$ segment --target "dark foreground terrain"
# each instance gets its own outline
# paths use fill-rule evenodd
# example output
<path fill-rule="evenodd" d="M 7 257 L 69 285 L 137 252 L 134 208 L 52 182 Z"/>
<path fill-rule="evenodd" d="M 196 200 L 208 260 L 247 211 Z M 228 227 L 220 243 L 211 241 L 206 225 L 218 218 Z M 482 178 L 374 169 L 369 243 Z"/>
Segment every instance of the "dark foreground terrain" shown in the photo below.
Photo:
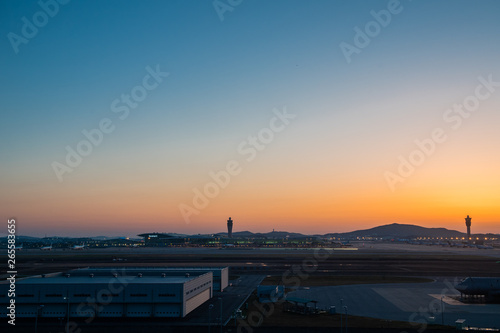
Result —
<path fill-rule="evenodd" d="M 477 251 L 473 253 L 445 253 L 439 250 L 431 251 L 424 247 L 422 251 L 405 252 L 401 251 L 372 251 L 368 249 L 357 251 L 340 251 L 322 252 L 321 257 L 311 250 L 280 250 L 274 251 L 195 249 L 140 248 L 136 249 L 92 249 L 81 251 L 54 250 L 47 252 L 36 250 L 30 250 L 17 253 L 17 268 L 19 277 L 63 271 L 71 269 L 92 266 L 122 267 L 127 266 L 230 266 L 230 276 L 235 278 L 252 275 L 271 276 L 264 280 L 266 285 L 278 283 L 285 274 L 302 276 L 307 275 L 307 282 L 303 282 L 302 286 L 336 285 L 342 283 L 342 277 L 349 276 L 348 280 L 363 283 L 362 279 L 368 279 L 366 283 L 427 282 L 421 277 L 431 277 L 500 276 L 499 258 L 494 254 Z M 92 332 L 158 332 L 187 333 L 248 332 L 279 333 L 301 332 L 322 333 L 340 331 L 340 316 L 324 314 L 319 317 L 286 314 L 277 307 L 273 316 L 252 327 L 238 324 L 231 320 L 221 329 L 220 324 L 209 327 L 205 324 L 196 325 L 189 317 L 182 319 L 135 319 L 95 319 L 88 323 L 82 320 L 71 325 L 69 332 L 77 333 Z M 403 322 L 398 322 L 351 316 L 348 332 L 422 332 L 422 327 Z M 35 332 L 35 320 L 19 318 L 15 327 L 7 324 L 5 319 L 0 324 L 0 332 Z M 65 317 L 58 320 L 39 319 L 37 332 L 65 332 Z M 424 332 L 439 332 L 455 330 L 448 326 L 427 326 Z M 410 281 L 396 281 L 400 277 L 415 279 Z"/>

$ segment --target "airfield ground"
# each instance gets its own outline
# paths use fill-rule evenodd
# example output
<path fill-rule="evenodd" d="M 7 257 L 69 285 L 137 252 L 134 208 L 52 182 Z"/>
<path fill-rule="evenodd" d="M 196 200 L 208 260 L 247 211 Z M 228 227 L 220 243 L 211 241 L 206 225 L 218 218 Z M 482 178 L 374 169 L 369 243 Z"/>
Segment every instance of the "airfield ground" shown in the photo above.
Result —
<path fill-rule="evenodd" d="M 17 253 L 17 264 L 19 275 L 33 275 L 89 266 L 157 266 L 161 265 L 176 266 L 209 266 L 218 265 L 229 266 L 234 273 L 278 275 L 287 270 L 308 269 L 316 275 L 386 275 L 409 276 L 500 276 L 500 249 L 483 250 L 472 248 L 455 248 L 435 246 L 376 243 L 353 244 L 353 248 L 341 249 L 305 249 L 261 248 L 252 249 L 210 248 L 119 248 L 89 249 L 78 251 L 55 249 L 51 251 L 25 250 Z"/>
<path fill-rule="evenodd" d="M 62 271 L 75 268 L 93 266 L 121 267 L 126 266 L 229 266 L 233 278 L 231 286 L 182 320 L 165 323 L 168 327 L 196 325 L 208 325 L 207 315 L 209 303 L 217 307 L 222 297 L 224 330 L 229 330 L 233 325 L 230 317 L 235 309 L 249 302 L 248 311 L 252 311 L 252 292 L 265 278 L 266 283 L 279 282 L 285 274 L 299 277 L 300 283 L 292 288 L 290 295 L 317 300 L 317 306 L 326 309 L 334 305 L 339 312 L 346 305 L 353 324 L 357 315 L 358 327 L 375 327 L 396 328 L 408 321 L 419 320 L 429 329 L 431 323 L 453 325 L 456 319 L 463 318 L 474 326 L 499 327 L 500 304 L 458 304 L 456 300 L 457 292 L 452 287 L 459 279 L 469 276 L 500 276 L 500 249 L 485 250 L 434 246 L 364 242 L 354 244 L 352 249 L 279 249 L 269 248 L 247 249 L 225 248 L 111 248 L 76 251 L 55 249 L 51 251 L 25 250 L 17 253 L 17 265 L 19 276 L 25 276 Z M 291 326 L 296 328 L 297 315 L 284 314 L 280 309 L 281 304 L 277 304 L 273 315 L 266 316 L 259 327 Z M 313 327 L 338 327 L 339 313 L 332 315 L 326 314 L 322 317 L 301 319 Z M 436 316 L 437 308 L 443 306 L 444 316 Z M 95 322 L 91 330 L 82 331 L 94 332 L 98 325 L 109 325 Z M 407 326 L 407 331 L 418 330 L 423 326 Z M 41 322 L 41 328 L 48 328 L 54 324 Z M 136 324 L 126 324 L 130 328 Z M 349 285 L 345 282 L 357 283 Z"/>

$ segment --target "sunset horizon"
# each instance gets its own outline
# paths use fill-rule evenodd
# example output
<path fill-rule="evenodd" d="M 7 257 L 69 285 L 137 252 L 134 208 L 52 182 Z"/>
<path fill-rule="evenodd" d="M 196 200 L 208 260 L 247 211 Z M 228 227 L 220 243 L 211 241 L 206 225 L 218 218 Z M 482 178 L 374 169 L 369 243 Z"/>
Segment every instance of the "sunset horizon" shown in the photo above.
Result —
<path fill-rule="evenodd" d="M 500 32 L 497 2 L 445 1 L 440 2 L 396 0 L 344 2 L 318 1 L 307 3 L 300 0 L 220 6 L 219 2 L 176 1 L 124 2 L 73 2 L 46 0 L 39 2 L 4 1 L 0 5 L 2 43 L 2 89 L 3 118 L 0 126 L 1 176 L 0 211 L 4 220 L 16 217 L 19 234 L 88 235 L 132 234 L 153 231 L 193 234 L 223 231 L 226 217 L 233 216 L 236 230 L 268 231 L 273 229 L 316 234 L 364 229 L 384 224 L 397 223 L 464 230 L 464 216 L 473 217 L 473 232 L 500 234 L 500 162 L 499 147 L 500 96 L 499 43 L 494 43 Z"/>
<path fill-rule="evenodd" d="M 216 223 L 213 223 L 208 226 L 203 226 L 196 230 L 191 229 L 193 228 L 183 229 L 154 227 L 150 228 L 146 227 L 125 228 L 115 230 L 99 229 L 95 231 L 88 231 L 88 228 L 79 230 L 75 228 L 65 231 L 64 227 L 59 227 L 60 233 L 51 233 L 41 229 L 33 228 L 27 233 L 22 230 L 19 230 L 18 236 L 38 237 L 68 237 L 72 238 L 105 236 L 106 237 L 132 237 L 136 238 L 140 233 L 166 233 L 191 235 L 204 234 L 209 235 L 223 233 L 227 233 L 224 217 Z M 452 223 L 448 226 L 436 224 L 425 224 L 416 222 L 412 223 L 395 222 L 379 223 L 360 223 L 360 228 L 351 228 L 347 227 L 343 229 L 338 228 L 334 229 L 311 230 L 304 226 L 301 228 L 289 224 L 285 225 L 281 224 L 274 226 L 270 223 L 268 229 L 260 227 L 254 223 L 232 217 L 235 221 L 233 233 L 243 232 L 260 233 L 268 233 L 274 231 L 278 232 L 299 233 L 305 235 L 320 235 L 340 233 L 347 233 L 355 231 L 366 230 L 383 226 L 396 225 L 409 225 L 427 228 L 444 228 L 453 231 L 457 231 L 462 233 L 466 233 L 465 223 L 459 224 Z M 473 218 L 472 235 L 479 234 L 493 234 L 500 235 L 500 233 Z"/>

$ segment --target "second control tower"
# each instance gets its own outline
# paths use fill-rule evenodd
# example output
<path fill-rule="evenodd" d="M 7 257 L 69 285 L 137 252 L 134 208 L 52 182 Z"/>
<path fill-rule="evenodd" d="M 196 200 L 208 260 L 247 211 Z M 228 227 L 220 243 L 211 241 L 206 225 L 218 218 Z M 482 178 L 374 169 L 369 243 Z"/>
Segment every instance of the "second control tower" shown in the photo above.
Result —
<path fill-rule="evenodd" d="M 230 216 L 228 220 L 227 221 L 228 238 L 232 238 L 232 231 L 233 225 L 233 221 Z"/>

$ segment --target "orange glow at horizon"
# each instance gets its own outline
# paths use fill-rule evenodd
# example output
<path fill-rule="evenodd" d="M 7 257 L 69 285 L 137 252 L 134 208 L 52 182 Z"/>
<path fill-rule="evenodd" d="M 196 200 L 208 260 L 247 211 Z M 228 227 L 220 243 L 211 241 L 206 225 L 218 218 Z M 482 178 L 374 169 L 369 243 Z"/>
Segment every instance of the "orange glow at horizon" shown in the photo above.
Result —
<path fill-rule="evenodd" d="M 234 231 L 266 232 L 272 229 L 313 234 L 359 230 L 392 223 L 413 224 L 425 227 L 442 227 L 461 231 L 465 230 L 464 219 L 466 215 L 472 216 L 472 233 L 500 233 L 500 194 L 497 190 L 500 186 L 500 178 L 497 174 L 495 164 L 489 164 L 477 157 L 484 172 L 480 174 L 469 164 L 460 164 L 459 157 L 440 156 L 428 161 L 392 193 L 383 178 L 384 167 L 377 165 L 361 168 L 362 162 L 349 170 L 347 166 L 339 166 L 334 173 L 328 163 L 316 163 L 314 175 L 302 164 L 272 163 L 272 155 L 263 155 L 261 159 L 232 179 L 230 184 L 208 202 L 207 207 L 190 216 L 190 223 L 185 222 L 179 209 L 181 203 L 193 206 L 193 188 L 202 189 L 211 179 L 203 173 L 196 178 L 189 178 L 189 172 L 178 178 L 158 178 L 159 173 L 131 174 L 111 170 L 89 181 L 78 174 L 64 184 L 38 183 L 28 187 L 20 187 L 1 195 L 0 199 L 12 210 L 24 212 L 18 219 L 26 221 L 23 233 L 28 234 L 33 230 L 40 234 L 48 233 L 69 235 L 74 231 L 80 234 L 111 234 L 151 232 L 212 233 L 224 231 L 226 219 L 230 216 L 235 220 Z M 23 201 L 15 201 L 15 197 L 22 197 Z"/>

